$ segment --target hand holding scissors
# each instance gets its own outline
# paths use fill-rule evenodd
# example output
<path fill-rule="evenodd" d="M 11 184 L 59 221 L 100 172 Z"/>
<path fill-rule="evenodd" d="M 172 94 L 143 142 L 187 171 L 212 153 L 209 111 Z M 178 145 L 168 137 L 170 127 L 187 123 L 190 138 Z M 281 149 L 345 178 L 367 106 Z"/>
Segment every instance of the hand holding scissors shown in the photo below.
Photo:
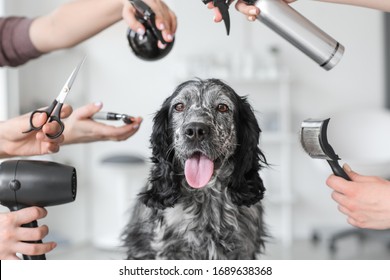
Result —
<path fill-rule="evenodd" d="M 60 93 L 57 97 L 52 103 L 51 105 L 44 109 L 40 110 L 35 110 L 31 113 L 29 122 L 30 124 L 30 129 L 22 133 L 28 133 L 32 131 L 36 131 L 41 130 L 45 123 L 39 126 L 35 126 L 33 122 L 34 115 L 44 113 L 47 117 L 47 122 L 55 122 L 59 125 L 58 131 L 54 134 L 45 134 L 51 139 L 55 139 L 62 135 L 65 127 L 63 122 L 61 121 L 60 116 L 61 110 L 64 102 L 74 82 L 81 67 L 84 62 L 85 58 L 84 58 L 73 71 L 63 87 Z"/>

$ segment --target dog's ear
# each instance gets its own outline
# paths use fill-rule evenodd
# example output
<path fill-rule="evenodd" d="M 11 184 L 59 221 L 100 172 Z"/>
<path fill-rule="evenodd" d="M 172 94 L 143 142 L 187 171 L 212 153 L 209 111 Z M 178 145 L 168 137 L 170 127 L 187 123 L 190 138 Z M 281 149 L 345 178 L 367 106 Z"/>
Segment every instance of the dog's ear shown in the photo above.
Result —
<path fill-rule="evenodd" d="M 261 131 L 252 108 L 245 98 L 237 95 L 237 110 L 235 116 L 235 123 L 237 131 L 237 148 L 233 158 L 235 165 L 232 176 L 231 184 L 229 185 L 232 201 L 238 205 L 242 205 L 251 206 L 263 198 L 265 188 L 259 174 L 260 169 L 267 164 L 266 158 L 258 146 Z"/>
<path fill-rule="evenodd" d="M 180 196 L 179 187 L 179 180 L 180 180 L 173 170 L 173 165 L 174 151 L 171 146 L 172 144 L 172 133 L 169 122 L 170 102 L 172 97 L 165 100 L 161 108 L 155 115 L 153 129 L 150 141 L 152 149 L 152 159 L 153 167 L 152 167 L 149 179 L 148 190 L 140 194 L 140 199 L 149 207 L 163 209 L 167 207 L 172 207 Z"/>

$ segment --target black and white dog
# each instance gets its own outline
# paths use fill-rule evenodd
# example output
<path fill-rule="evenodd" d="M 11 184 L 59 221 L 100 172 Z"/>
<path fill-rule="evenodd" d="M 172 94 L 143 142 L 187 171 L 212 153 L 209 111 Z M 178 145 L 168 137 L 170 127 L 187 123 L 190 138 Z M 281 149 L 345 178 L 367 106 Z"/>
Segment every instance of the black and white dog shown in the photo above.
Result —
<path fill-rule="evenodd" d="M 261 202 L 265 189 L 258 172 L 267 162 L 258 146 L 260 129 L 252 109 L 246 99 L 237 95 L 231 87 L 216 79 L 207 80 L 191 80 L 179 85 L 173 94 L 165 100 L 160 111 L 155 116 L 151 140 L 153 165 L 146 189 L 140 194 L 133 216 L 124 233 L 124 242 L 128 259 L 254 259 L 258 253 L 262 252 L 266 235 L 263 219 L 263 210 Z"/>

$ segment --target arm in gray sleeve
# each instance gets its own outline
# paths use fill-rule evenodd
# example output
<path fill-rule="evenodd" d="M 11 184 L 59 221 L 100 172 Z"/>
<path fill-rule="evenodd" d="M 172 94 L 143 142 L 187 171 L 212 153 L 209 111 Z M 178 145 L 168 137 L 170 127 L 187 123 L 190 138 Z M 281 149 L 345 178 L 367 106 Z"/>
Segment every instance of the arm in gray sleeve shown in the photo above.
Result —
<path fill-rule="evenodd" d="M 17 66 L 25 63 L 31 59 L 39 57 L 42 53 L 37 50 L 32 43 L 30 39 L 29 33 L 29 29 L 33 19 L 22 17 L 6 17 L 4 18 L 0 18 L 0 66 Z"/>

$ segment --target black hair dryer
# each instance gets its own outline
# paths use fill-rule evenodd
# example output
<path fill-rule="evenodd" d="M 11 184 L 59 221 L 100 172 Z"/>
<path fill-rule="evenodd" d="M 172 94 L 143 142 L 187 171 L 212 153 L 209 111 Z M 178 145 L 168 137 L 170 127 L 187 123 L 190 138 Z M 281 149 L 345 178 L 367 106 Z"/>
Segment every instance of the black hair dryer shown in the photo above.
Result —
<path fill-rule="evenodd" d="M 53 162 L 28 160 L 12 160 L 1 163 L 0 168 L 0 203 L 13 211 L 32 206 L 44 207 L 58 205 L 68 203 L 74 201 L 76 197 L 77 183 L 76 171 L 74 167 L 69 166 Z M 29 256 L 23 255 L 24 260 L 42 260 L 46 259 L 45 255 Z M 38 227 L 37 220 L 21 226 L 25 227 Z M 33 241 L 30 243 L 43 243 L 40 239 L 39 241 Z"/>
<path fill-rule="evenodd" d="M 144 25 L 145 29 L 145 33 L 142 36 L 132 29 L 128 29 L 127 36 L 128 41 L 131 48 L 137 57 L 144 60 L 149 61 L 153 61 L 158 60 L 166 56 L 171 50 L 175 41 L 170 42 L 166 42 L 163 37 L 161 31 L 156 27 L 155 20 L 155 14 L 151 8 L 147 4 L 140 0 L 129 0 L 131 4 L 132 4 L 136 11 L 135 15 L 138 21 Z M 158 46 L 158 41 L 165 44 L 165 48 L 161 50 Z"/>

